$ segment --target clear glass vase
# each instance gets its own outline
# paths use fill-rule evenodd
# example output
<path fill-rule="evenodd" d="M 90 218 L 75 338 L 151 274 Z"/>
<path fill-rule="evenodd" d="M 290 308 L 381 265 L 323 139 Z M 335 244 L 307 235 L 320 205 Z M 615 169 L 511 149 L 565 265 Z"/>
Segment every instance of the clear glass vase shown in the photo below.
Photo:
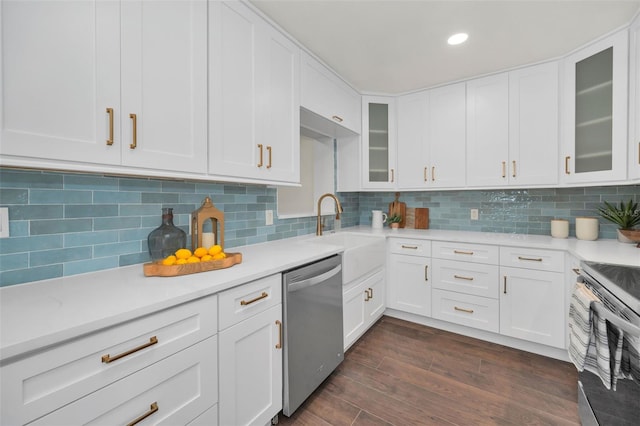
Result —
<path fill-rule="evenodd" d="M 162 208 L 162 224 L 148 235 L 148 246 L 150 255 L 153 261 L 159 260 L 175 253 L 178 249 L 186 247 L 186 233 L 182 230 L 173 224 L 173 215 L 172 208 Z"/>

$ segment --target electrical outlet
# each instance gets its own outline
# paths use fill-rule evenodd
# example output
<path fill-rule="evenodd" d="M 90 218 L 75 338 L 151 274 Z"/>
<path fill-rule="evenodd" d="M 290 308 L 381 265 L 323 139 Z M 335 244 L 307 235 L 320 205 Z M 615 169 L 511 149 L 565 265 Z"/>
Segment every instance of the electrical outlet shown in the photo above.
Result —
<path fill-rule="evenodd" d="M 470 212 L 470 219 L 473 220 L 478 220 L 479 218 L 479 213 L 478 209 L 471 209 Z"/>
<path fill-rule="evenodd" d="M 10 236 L 9 231 L 9 214 L 8 209 L 7 207 L 3 207 L 1 208 L 0 209 L 0 238 L 5 238 Z"/>
<path fill-rule="evenodd" d="M 273 210 L 266 210 L 265 213 L 265 224 L 268 225 L 273 225 Z"/>

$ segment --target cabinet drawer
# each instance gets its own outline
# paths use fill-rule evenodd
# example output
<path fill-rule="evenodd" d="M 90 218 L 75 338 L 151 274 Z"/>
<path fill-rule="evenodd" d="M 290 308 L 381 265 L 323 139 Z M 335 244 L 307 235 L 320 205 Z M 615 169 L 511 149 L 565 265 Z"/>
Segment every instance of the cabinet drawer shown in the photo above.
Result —
<path fill-rule="evenodd" d="M 219 329 L 223 330 L 271 307 L 280 304 L 282 300 L 281 292 L 282 286 L 282 278 L 280 274 L 275 274 L 219 293 Z"/>
<path fill-rule="evenodd" d="M 435 258 L 455 260 L 461 260 L 466 262 L 492 264 L 497 266 L 499 259 L 499 248 L 496 246 L 455 242 L 448 242 L 434 241 L 432 244 L 432 256 Z"/>
<path fill-rule="evenodd" d="M 510 247 L 500 247 L 500 265 L 505 266 L 531 269 L 547 271 L 560 272 L 564 272 L 564 252 L 556 251 Z"/>
<path fill-rule="evenodd" d="M 432 317 L 453 323 L 498 333 L 499 329 L 499 300 L 464 294 L 438 289 L 433 289 L 432 296 L 433 298 Z"/>
<path fill-rule="evenodd" d="M 149 414 L 144 424 L 165 424 L 170 425 L 187 424 L 216 403 L 218 398 L 217 355 L 217 336 L 213 336 L 172 356 L 141 370 L 35 421 L 32 425 L 102 424 L 106 425 L 127 424 L 145 414 Z"/>
<path fill-rule="evenodd" d="M 50 349 L 2 366 L 0 378 L 1 388 L 13 390 L 2 394 L 2 413 L 1 424 L 23 424 L 38 418 L 179 351 L 217 333 L 217 296 L 214 295 L 139 318 L 80 338 L 65 342 Z M 130 354 L 114 360 L 117 356 L 139 348 Z M 151 344 L 155 336 L 157 343 Z M 107 357 L 112 361 L 105 362 Z"/>
<path fill-rule="evenodd" d="M 431 256 L 431 241 L 426 240 L 414 239 L 400 239 L 392 238 L 390 241 L 390 249 L 391 253 L 427 257 Z"/>
<path fill-rule="evenodd" d="M 436 288 L 467 294 L 497 299 L 499 295 L 499 267 L 495 265 L 476 264 L 472 263 L 439 259 L 432 259 L 433 274 L 432 272 L 433 279 L 432 286 Z"/>

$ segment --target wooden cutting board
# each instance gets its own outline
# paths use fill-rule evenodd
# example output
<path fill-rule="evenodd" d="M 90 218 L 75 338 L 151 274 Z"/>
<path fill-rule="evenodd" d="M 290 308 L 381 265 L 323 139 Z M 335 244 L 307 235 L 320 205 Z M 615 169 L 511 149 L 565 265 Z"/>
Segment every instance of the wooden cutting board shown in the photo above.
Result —
<path fill-rule="evenodd" d="M 399 227 L 404 229 L 406 221 L 406 205 L 404 202 L 400 202 L 399 199 L 400 193 L 396 191 L 395 196 L 395 200 L 389 204 L 389 211 L 388 216 L 390 217 L 395 214 L 399 214 L 402 218 L 402 222 L 401 220 Z"/>
<path fill-rule="evenodd" d="M 414 229 L 429 229 L 429 208 L 415 208 L 414 217 Z"/>

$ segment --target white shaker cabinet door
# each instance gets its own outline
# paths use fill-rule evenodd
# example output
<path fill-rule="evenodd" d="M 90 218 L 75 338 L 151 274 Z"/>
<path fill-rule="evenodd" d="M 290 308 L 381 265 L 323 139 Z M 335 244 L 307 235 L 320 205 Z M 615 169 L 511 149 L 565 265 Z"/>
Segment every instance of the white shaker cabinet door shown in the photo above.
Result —
<path fill-rule="evenodd" d="M 122 115 L 123 165 L 139 167 L 202 173 L 206 172 L 207 134 L 207 4 L 205 0 L 183 1 L 126 1 L 122 3 Z"/>
<path fill-rule="evenodd" d="M 429 317 L 431 316 L 431 285 L 430 280 L 431 274 L 430 267 L 431 259 L 425 257 L 391 254 L 388 273 L 387 288 L 388 299 L 387 304 L 388 307 L 402 311 Z"/>
<path fill-rule="evenodd" d="M 558 116 L 559 103 L 558 86 L 559 73 L 557 61 L 545 64 L 528 67 L 509 73 L 509 129 L 510 133 L 509 144 L 509 152 L 508 177 L 510 185 L 531 185 L 558 184 L 558 155 L 559 151 L 558 130 L 559 121 Z"/>
<path fill-rule="evenodd" d="M 402 189 L 423 189 L 428 187 L 429 181 L 428 171 L 429 167 L 429 147 L 427 137 L 427 133 L 429 117 L 428 110 L 429 94 L 425 91 L 397 97 L 397 173 L 398 187 Z"/>
<path fill-rule="evenodd" d="M 508 74 L 504 73 L 467 82 L 467 187 L 508 185 L 507 170 L 509 134 Z"/>
<path fill-rule="evenodd" d="M 111 164 L 119 164 L 121 142 L 119 137 L 120 119 L 120 8 L 116 1 L 16 1 L 2 1 L 1 29 L 2 45 L 2 130 L 0 152 L 3 156 L 14 156 Z M 113 123 L 110 129 L 110 115 Z"/>

